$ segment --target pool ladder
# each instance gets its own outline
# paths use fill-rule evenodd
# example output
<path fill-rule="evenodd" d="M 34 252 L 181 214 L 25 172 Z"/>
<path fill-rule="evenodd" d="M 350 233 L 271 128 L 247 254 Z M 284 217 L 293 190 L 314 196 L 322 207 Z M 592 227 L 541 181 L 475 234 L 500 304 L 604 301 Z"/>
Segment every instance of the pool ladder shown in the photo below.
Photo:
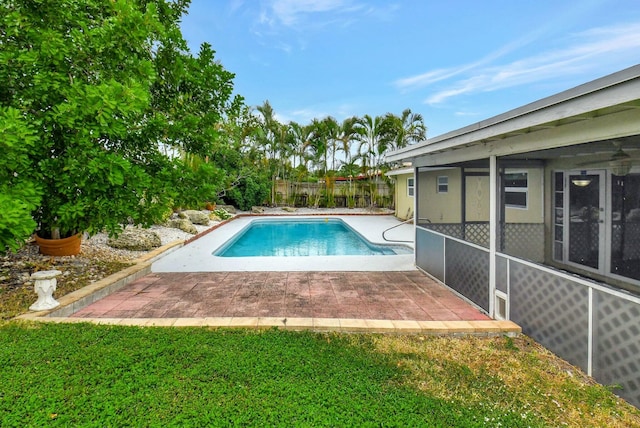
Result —
<path fill-rule="evenodd" d="M 409 243 L 413 243 L 413 240 L 408 240 L 410 241 L 404 240 L 397 240 L 389 239 L 385 236 L 386 232 L 387 232 L 397 227 L 401 226 L 410 222 L 413 222 L 413 217 L 402 222 L 387 229 L 382 232 L 382 236 L 385 241 L 390 242 L 398 242 Z"/>

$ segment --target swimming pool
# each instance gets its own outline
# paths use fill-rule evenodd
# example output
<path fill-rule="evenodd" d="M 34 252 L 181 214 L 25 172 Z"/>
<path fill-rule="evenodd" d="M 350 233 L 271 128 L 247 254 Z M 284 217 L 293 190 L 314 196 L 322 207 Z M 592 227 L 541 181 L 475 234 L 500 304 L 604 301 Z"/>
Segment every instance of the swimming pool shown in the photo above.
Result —
<path fill-rule="evenodd" d="M 362 256 L 410 254 L 413 250 L 405 246 L 391 245 L 375 245 L 368 241 L 339 219 L 270 219 L 254 220 L 232 239 L 214 252 L 213 256 L 226 257 L 282 257 L 356 255 Z"/>
<path fill-rule="evenodd" d="M 153 262 L 151 268 L 152 272 L 232 272 L 245 271 L 280 272 L 373 271 L 406 271 L 415 270 L 415 257 L 412 251 L 413 244 L 398 244 L 410 250 L 408 254 L 388 255 L 383 257 L 377 256 L 324 256 L 276 257 L 272 256 L 256 257 L 221 257 L 212 255 L 246 229 L 255 220 L 269 220 L 338 219 L 357 232 L 369 242 L 379 245 L 390 245 L 382 239 L 382 234 L 386 229 L 394 228 L 387 234 L 390 239 L 411 240 L 415 235 L 414 225 L 403 224 L 395 217 L 388 215 L 347 215 L 333 214 L 320 216 L 316 215 L 286 215 L 265 217 L 245 216 L 237 218 L 213 229 L 192 242 L 168 252 Z"/>

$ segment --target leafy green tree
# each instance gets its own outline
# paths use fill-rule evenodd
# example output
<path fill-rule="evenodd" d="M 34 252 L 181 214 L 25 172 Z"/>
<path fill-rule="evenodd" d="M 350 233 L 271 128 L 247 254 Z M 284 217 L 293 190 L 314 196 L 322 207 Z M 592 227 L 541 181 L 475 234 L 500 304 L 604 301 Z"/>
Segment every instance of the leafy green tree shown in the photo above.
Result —
<path fill-rule="evenodd" d="M 218 171 L 224 171 L 222 178 L 223 182 L 217 192 L 215 199 L 235 206 L 243 210 L 247 210 L 256 205 L 261 205 L 266 202 L 269 196 L 271 185 L 268 171 L 264 167 L 264 155 L 257 143 L 258 139 L 263 135 L 263 130 L 258 118 L 244 105 L 239 112 L 228 117 L 223 123 L 220 130 L 227 144 L 216 145 L 208 160 Z"/>
<path fill-rule="evenodd" d="M 41 190 L 31 173 L 29 158 L 29 152 L 34 149 L 37 142 L 34 131 L 25 120 L 17 109 L 0 107 L 0 150 L 3 154 L 0 158 L 0 205 L 2 209 L 2 215 L 0 219 L 0 253 L 18 249 L 24 243 L 24 239 L 30 235 L 37 226 L 31 216 L 31 212 L 39 205 L 41 198 Z"/>
<path fill-rule="evenodd" d="M 21 190 L 23 204 L 18 207 L 25 215 L 12 239 L 20 240 L 29 235 L 25 210 L 30 209 L 40 233 L 46 236 L 66 236 L 82 231 L 92 233 L 104 230 L 116 235 L 127 222 L 150 225 L 165 215 L 175 196 L 172 181 L 182 167 L 159 150 L 161 145 L 205 156 L 219 140 L 216 124 L 241 103 L 241 99 L 230 100 L 233 75 L 226 72 L 214 59 L 214 51 L 205 44 L 196 58 L 189 54 L 179 28 L 179 21 L 189 5 L 187 0 L 87 0 L 80 2 L 73 0 L 11 0 L 4 8 L 0 21 L 0 107 L 20 114 L 3 114 L 3 135 L 17 129 L 34 139 L 26 153 L 11 146 L 12 155 L 21 158 L 29 174 L 17 174 L 32 181 Z"/>
<path fill-rule="evenodd" d="M 239 178 L 232 188 L 228 189 L 225 194 L 225 199 L 231 204 L 242 210 L 249 210 L 254 206 L 258 206 L 262 204 L 269 195 L 270 191 L 270 181 L 258 172 L 255 171 Z"/>

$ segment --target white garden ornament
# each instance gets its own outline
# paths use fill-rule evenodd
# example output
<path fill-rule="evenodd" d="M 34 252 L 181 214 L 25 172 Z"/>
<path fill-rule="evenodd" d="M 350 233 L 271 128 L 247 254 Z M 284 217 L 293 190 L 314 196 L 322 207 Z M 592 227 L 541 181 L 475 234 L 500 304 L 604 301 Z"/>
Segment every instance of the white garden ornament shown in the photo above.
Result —
<path fill-rule="evenodd" d="M 52 309 L 60 305 L 60 303 L 53 298 L 53 293 L 56 289 L 57 282 L 56 277 L 62 274 L 62 272 L 58 270 L 49 270 L 45 271 L 39 271 L 32 274 L 31 279 L 35 280 L 34 289 L 38 296 L 37 300 L 29 309 L 34 311 L 38 311 Z"/>

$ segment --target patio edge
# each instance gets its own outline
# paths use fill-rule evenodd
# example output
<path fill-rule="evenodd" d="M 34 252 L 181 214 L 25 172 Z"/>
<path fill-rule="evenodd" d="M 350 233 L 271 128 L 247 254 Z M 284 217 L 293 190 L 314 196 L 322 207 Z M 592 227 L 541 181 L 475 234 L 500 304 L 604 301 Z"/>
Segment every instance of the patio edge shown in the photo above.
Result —
<path fill-rule="evenodd" d="M 38 321 L 58 323 L 92 323 L 102 325 L 113 325 L 151 327 L 186 327 L 267 329 L 274 328 L 296 331 L 301 331 L 305 330 L 327 332 L 366 333 L 418 334 L 444 336 L 499 336 L 518 337 L 522 332 L 521 327 L 511 321 L 495 320 L 467 321 L 424 321 L 324 318 L 291 318 L 269 317 L 220 317 L 198 318 L 71 318 L 50 316 L 38 318 Z"/>

